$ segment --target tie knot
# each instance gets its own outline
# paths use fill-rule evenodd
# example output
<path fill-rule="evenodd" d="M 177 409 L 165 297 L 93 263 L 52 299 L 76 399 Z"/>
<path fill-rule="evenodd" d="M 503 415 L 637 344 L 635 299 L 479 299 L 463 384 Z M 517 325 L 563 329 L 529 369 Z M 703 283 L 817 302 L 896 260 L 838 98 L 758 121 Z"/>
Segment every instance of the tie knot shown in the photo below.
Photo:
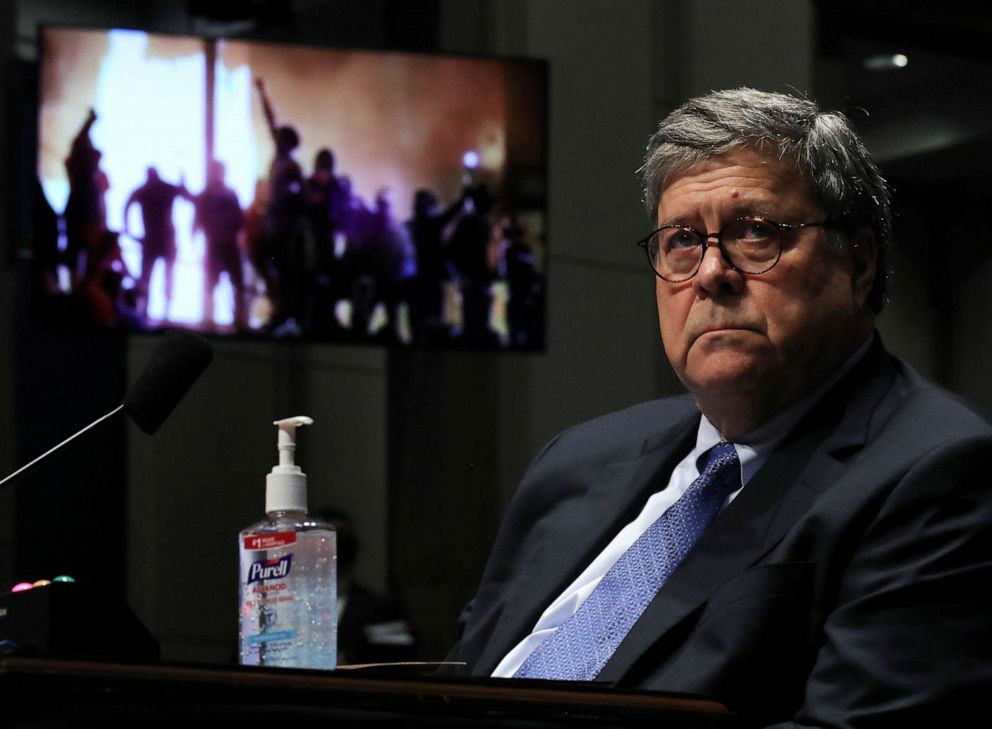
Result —
<path fill-rule="evenodd" d="M 697 468 L 701 477 L 709 481 L 718 476 L 723 480 L 727 481 L 731 486 L 740 486 L 740 464 L 734 444 L 727 442 L 720 442 L 700 455 L 697 461 Z"/>

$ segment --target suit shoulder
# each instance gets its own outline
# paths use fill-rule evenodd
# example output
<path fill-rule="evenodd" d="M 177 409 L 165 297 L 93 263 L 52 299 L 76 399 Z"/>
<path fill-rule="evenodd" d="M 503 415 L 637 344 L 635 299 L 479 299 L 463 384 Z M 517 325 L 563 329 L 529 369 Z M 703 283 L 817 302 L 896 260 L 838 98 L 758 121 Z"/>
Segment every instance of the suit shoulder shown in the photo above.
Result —
<path fill-rule="evenodd" d="M 573 426 L 564 432 L 575 435 L 620 433 L 628 437 L 648 437 L 677 421 L 699 412 L 694 400 L 689 394 L 648 401 L 606 414 Z"/>
<path fill-rule="evenodd" d="M 611 458 L 619 458 L 629 451 L 631 456 L 640 453 L 645 441 L 661 434 L 700 413 L 694 401 L 688 394 L 645 402 L 574 425 L 563 431 L 548 443 L 542 451 L 539 460 L 553 451 L 572 460 L 598 460 L 609 454 Z"/>
<path fill-rule="evenodd" d="M 938 385 L 917 372 L 911 365 L 899 359 L 898 363 L 902 376 L 898 389 L 898 405 L 895 419 L 911 422 L 923 429 L 934 439 L 970 437 L 992 438 L 992 416 L 976 404 Z"/>

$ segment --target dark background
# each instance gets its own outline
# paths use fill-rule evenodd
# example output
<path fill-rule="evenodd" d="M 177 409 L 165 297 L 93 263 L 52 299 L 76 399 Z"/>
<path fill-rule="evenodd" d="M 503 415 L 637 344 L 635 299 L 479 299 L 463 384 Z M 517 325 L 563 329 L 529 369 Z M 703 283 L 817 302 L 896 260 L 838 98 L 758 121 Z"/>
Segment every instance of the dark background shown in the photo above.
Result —
<path fill-rule="evenodd" d="M 154 439 L 121 421 L 0 495 L 0 590 L 20 580 L 70 573 L 126 598 L 161 642 L 168 659 L 228 661 L 236 634 L 236 533 L 261 516 L 265 474 L 275 461 L 273 418 L 306 413 L 317 421 L 302 437 L 299 458 L 311 478 L 311 506 L 341 506 L 352 514 L 363 543 L 357 576 L 377 590 L 391 589 L 405 600 L 418 627 L 425 659 L 440 659 L 455 636 L 455 618 L 475 587 L 501 514 L 526 464 L 543 442 L 571 423 L 679 389 L 658 342 L 652 276 L 632 242 L 649 230 L 634 172 L 655 121 L 687 96 L 736 85 L 803 92 L 852 116 L 895 189 L 894 298 L 878 323 L 887 344 L 925 372 L 988 408 L 992 403 L 988 364 L 992 345 L 987 174 L 992 162 L 992 77 L 988 55 L 992 16 L 972 2 L 818 2 L 795 0 L 423 0 L 259 1 L 234 4 L 167 0 L 145 3 L 0 1 L 2 107 L 0 317 L 0 472 L 7 473 L 118 403 L 149 355 L 155 340 L 43 333 L 32 326 L 29 297 L 29 188 L 33 145 L 30 114 L 37 23 L 72 23 L 370 48 L 461 52 L 545 58 L 550 66 L 550 183 L 548 349 L 537 355 L 395 350 L 362 346 L 216 342 L 216 361 Z M 890 63 L 897 52 L 909 59 L 904 68 Z"/>

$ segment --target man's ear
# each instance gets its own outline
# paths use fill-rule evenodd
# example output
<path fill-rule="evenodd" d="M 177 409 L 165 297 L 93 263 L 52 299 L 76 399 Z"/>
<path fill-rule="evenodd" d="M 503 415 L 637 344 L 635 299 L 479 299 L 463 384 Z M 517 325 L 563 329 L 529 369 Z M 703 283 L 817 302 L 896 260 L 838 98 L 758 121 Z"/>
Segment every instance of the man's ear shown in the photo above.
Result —
<path fill-rule="evenodd" d="M 860 306 L 864 307 L 874 284 L 878 257 L 877 243 L 874 233 L 869 226 L 862 226 L 855 230 L 848 241 L 849 256 L 851 267 L 852 290 Z"/>

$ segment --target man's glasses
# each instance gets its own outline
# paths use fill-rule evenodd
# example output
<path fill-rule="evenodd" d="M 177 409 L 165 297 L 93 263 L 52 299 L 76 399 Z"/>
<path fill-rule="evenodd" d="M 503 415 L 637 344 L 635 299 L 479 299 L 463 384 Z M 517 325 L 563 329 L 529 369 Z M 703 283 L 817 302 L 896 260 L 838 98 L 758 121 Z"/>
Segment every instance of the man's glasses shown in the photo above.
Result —
<path fill-rule="evenodd" d="M 646 250 L 649 261 L 657 276 L 671 283 L 683 282 L 693 277 L 699 270 L 707 248 L 706 241 L 715 237 L 724 260 L 737 271 L 748 274 L 762 274 L 774 267 L 781 257 L 783 233 L 807 227 L 826 226 L 827 221 L 791 224 L 774 222 L 759 216 L 743 216 L 729 223 L 717 232 L 705 232 L 689 227 L 676 224 L 664 225 L 637 243 Z"/>

